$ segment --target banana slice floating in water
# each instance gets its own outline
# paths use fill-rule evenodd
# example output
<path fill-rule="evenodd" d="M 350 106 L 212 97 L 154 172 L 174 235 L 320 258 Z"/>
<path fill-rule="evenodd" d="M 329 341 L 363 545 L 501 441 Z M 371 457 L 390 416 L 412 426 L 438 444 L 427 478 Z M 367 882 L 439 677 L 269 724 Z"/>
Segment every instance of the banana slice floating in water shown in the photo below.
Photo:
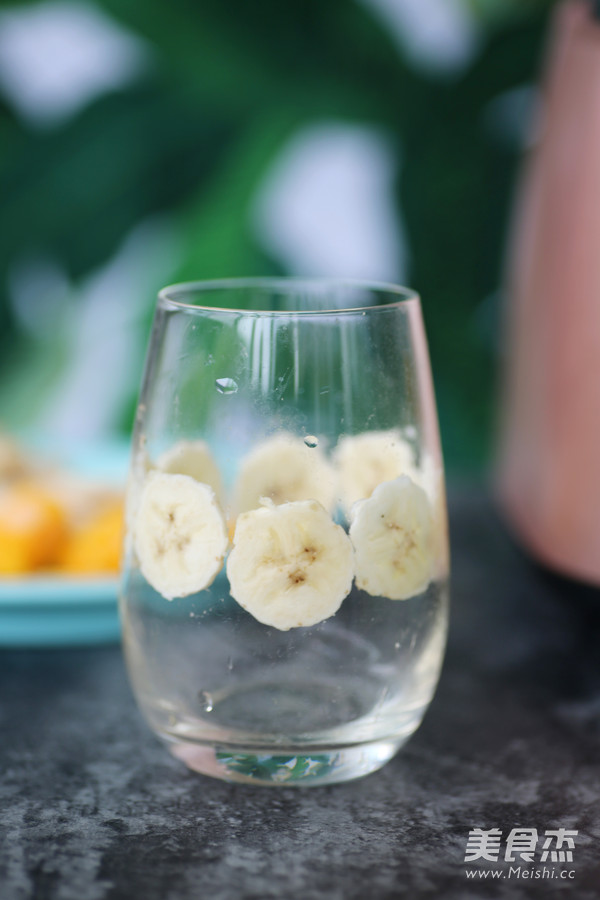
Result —
<path fill-rule="evenodd" d="M 395 480 L 378 485 L 369 499 L 357 502 L 352 509 L 352 521 L 349 532 L 355 553 L 357 586 L 371 595 L 397 600 L 407 599 L 423 592 L 431 580 L 434 570 L 434 524 L 431 506 L 425 491 L 405 474 Z"/>
<path fill-rule="evenodd" d="M 309 499 L 316 500 L 327 510 L 331 510 L 335 502 L 335 472 L 320 449 L 307 446 L 301 438 L 283 434 L 268 439 L 256 446 L 242 462 L 236 489 L 236 506 L 242 512 L 257 508 L 262 497 L 269 498 L 276 504 Z"/>
<path fill-rule="evenodd" d="M 322 505 L 314 500 L 290 502 L 277 506 L 265 498 L 261 507 L 238 516 L 232 550 L 226 564 L 231 593 L 238 603 L 262 623 L 282 630 L 313 625 L 334 615 L 351 589 L 354 573 L 354 563 L 351 543 L 345 531 L 334 523 Z"/>
<path fill-rule="evenodd" d="M 208 587 L 221 569 L 228 544 L 226 525 L 212 489 L 209 485 L 200 483 L 190 476 L 153 471 L 149 473 L 141 495 L 134 530 L 134 540 L 141 571 L 150 585 L 167 599 L 186 596 Z"/>
<path fill-rule="evenodd" d="M 377 486 L 383 482 L 391 481 L 403 474 L 413 476 L 415 472 L 414 455 L 410 444 L 403 438 L 399 429 L 377 431 L 368 431 L 356 435 L 341 437 L 333 454 L 335 464 L 338 471 L 342 505 L 348 515 L 354 503 L 359 500 L 369 498 Z"/>
<path fill-rule="evenodd" d="M 167 473 L 187 475 L 199 482 L 211 486 L 219 503 L 223 503 L 223 488 L 220 472 L 207 443 L 202 440 L 183 440 L 176 443 L 157 459 L 157 469 Z"/>

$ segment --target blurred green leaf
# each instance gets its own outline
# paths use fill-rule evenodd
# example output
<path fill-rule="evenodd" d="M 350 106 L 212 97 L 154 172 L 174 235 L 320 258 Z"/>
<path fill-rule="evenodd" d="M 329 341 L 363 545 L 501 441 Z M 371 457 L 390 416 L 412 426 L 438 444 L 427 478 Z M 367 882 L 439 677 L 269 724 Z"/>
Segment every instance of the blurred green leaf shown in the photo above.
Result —
<path fill-rule="evenodd" d="M 372 125 L 387 134 L 398 155 L 400 175 L 395 198 L 408 238 L 411 263 L 409 278 L 423 298 L 447 458 L 452 467 L 480 464 L 487 456 L 493 416 L 494 356 L 475 324 L 482 302 L 499 287 L 512 186 L 519 161 L 518 148 L 496 140 L 483 123 L 490 101 L 536 79 L 545 25 L 553 4 L 548 0 L 465 0 L 482 25 L 482 48 L 463 73 L 446 79 L 417 72 L 364 4 L 346 0 L 267 0 L 259 5 L 237 0 L 206 0 L 200 5 L 184 0 L 99 0 L 100 8 L 149 43 L 153 63 L 137 84 L 103 96 L 54 129 L 37 132 L 0 103 L 0 381 L 7 387 L 16 355 L 28 360 L 32 344 L 22 340 L 8 299 L 8 278 L 14 264 L 36 253 L 56 260 L 76 282 L 107 261 L 137 224 L 151 214 L 165 211 L 181 233 L 180 259 L 171 280 L 277 273 L 282 267 L 259 244 L 249 215 L 258 186 L 291 133 L 305 124 L 333 119 Z M 128 428 L 136 384 L 125 388 L 130 397 L 123 425 Z M 60 359 L 38 363 L 49 379 Z M 153 298 L 149 297 L 145 329 L 151 316 Z"/>
<path fill-rule="evenodd" d="M 187 105 L 185 97 L 147 89 L 106 96 L 60 130 L 40 135 L 23 136 L 4 163 L 2 175 L 3 204 L 0 208 L 0 227 L 5 236 L 0 257 L 5 260 L 28 248 L 41 249 L 65 261 L 71 274 L 78 276 L 107 259 L 130 229 L 149 213 L 177 206 L 200 181 L 215 162 L 223 142 L 233 130 L 220 118 L 195 115 L 195 108 Z"/>
<path fill-rule="evenodd" d="M 273 274 L 281 273 L 279 268 L 258 248 L 250 219 L 251 207 L 257 188 L 278 150 L 299 124 L 296 114 L 279 111 L 255 121 L 224 157 L 216 174 L 184 206 L 182 218 L 185 236 L 182 262 L 175 279 L 181 280 Z"/>
<path fill-rule="evenodd" d="M 486 21 L 498 22 L 507 19 L 520 18 L 537 15 L 540 10 L 552 6 L 557 0 L 463 0 L 473 14 Z"/>

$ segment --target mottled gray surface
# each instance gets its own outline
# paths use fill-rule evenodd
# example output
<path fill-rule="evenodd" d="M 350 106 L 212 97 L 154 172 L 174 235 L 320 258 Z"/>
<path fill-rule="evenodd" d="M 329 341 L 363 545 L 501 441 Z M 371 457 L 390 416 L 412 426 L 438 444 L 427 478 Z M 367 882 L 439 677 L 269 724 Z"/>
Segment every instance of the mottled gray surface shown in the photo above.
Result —
<path fill-rule="evenodd" d="M 327 788 L 269 789 L 229 785 L 187 772 L 150 734 L 133 705 L 118 648 L 0 653 L 0 825 L 0 900 L 186 900 L 191 897 L 304 900 L 351 898 L 510 898 L 570 896 L 585 900 L 600 897 L 600 595 L 548 577 L 527 562 L 509 541 L 486 500 L 473 491 L 456 493 L 452 505 L 454 567 L 452 624 L 449 651 L 438 694 L 420 731 L 387 767 L 362 781 Z M 575 881 L 468 881 L 463 863 L 468 829 L 475 826 L 509 831 L 513 826 L 579 829 L 573 864 Z"/>

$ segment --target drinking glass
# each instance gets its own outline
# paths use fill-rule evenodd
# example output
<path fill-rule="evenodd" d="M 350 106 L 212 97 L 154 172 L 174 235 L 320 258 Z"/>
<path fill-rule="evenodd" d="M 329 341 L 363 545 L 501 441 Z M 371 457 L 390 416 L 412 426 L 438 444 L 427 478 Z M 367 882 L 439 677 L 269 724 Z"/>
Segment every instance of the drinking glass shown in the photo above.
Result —
<path fill-rule="evenodd" d="M 446 640 L 449 570 L 444 482 L 434 397 L 419 298 L 413 291 L 390 285 L 328 280 L 247 279 L 173 285 L 159 294 L 135 425 L 127 500 L 125 560 L 120 601 L 124 649 L 135 698 L 153 730 L 190 769 L 231 781 L 270 784 L 313 785 L 352 779 L 382 767 L 418 727 L 436 688 Z"/>

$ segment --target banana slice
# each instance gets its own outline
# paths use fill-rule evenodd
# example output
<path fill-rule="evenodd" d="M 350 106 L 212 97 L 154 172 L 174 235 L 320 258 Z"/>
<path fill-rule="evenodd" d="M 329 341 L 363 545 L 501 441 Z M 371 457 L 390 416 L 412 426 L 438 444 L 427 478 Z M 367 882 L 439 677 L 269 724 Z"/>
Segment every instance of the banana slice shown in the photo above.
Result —
<path fill-rule="evenodd" d="M 265 499 L 262 507 L 240 515 L 237 521 L 233 547 L 226 564 L 232 597 L 260 622 L 283 631 L 313 625 L 334 615 L 351 589 L 354 572 L 353 550 L 346 532 L 334 523 L 323 506 L 314 500 L 289 502 L 278 506 Z"/>
<path fill-rule="evenodd" d="M 348 515 L 354 503 L 359 500 L 369 498 L 377 486 L 383 482 L 390 481 L 406 473 L 412 477 L 415 472 L 413 450 L 397 428 L 385 431 L 370 431 L 352 436 L 345 436 L 340 439 L 334 452 L 334 462 L 338 471 L 342 505 Z"/>
<path fill-rule="evenodd" d="M 320 449 L 306 446 L 301 438 L 286 434 L 280 434 L 259 444 L 242 462 L 236 488 L 236 507 L 241 512 L 256 509 L 262 497 L 270 498 L 275 504 L 303 500 L 316 500 L 327 510 L 331 510 L 335 504 L 336 482 L 335 473 Z"/>
<path fill-rule="evenodd" d="M 190 476 L 153 471 L 149 473 L 141 495 L 134 531 L 135 546 L 142 573 L 151 586 L 169 600 L 195 593 L 209 586 L 221 569 L 228 544 L 225 522 L 211 487 L 198 482 Z"/>
<path fill-rule="evenodd" d="M 166 473 L 187 475 L 199 482 L 210 486 L 222 506 L 223 500 L 223 487 L 220 472 L 207 443 L 201 440 L 190 441 L 182 440 L 175 444 L 157 459 L 157 468 Z"/>
<path fill-rule="evenodd" d="M 404 475 L 392 481 L 380 484 L 369 499 L 357 502 L 353 508 L 349 534 L 355 551 L 357 586 L 373 596 L 381 596 L 396 600 L 404 600 L 423 592 L 433 577 L 434 569 L 434 525 L 431 507 L 425 491 L 408 476 Z"/>

